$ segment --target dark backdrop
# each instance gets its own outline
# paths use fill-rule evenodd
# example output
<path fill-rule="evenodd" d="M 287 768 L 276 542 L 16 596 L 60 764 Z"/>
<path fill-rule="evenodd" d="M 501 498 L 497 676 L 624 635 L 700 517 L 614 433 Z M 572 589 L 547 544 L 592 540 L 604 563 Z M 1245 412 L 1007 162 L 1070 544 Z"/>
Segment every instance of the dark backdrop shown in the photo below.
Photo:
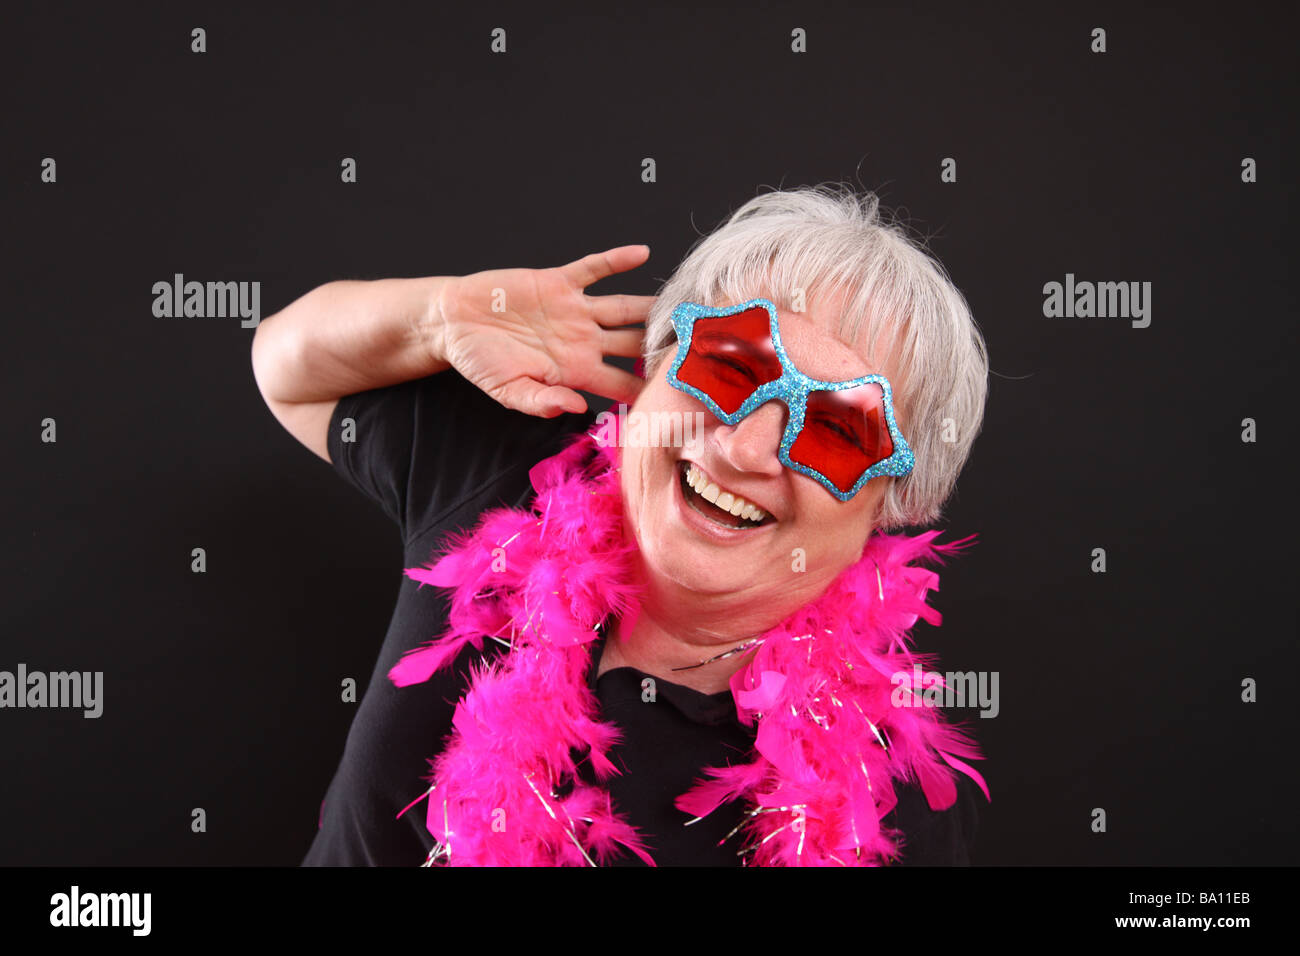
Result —
<path fill-rule="evenodd" d="M 1133 10 L 1099 3 L 974 9 L 849 4 L 553 11 L 429 4 L 411 8 L 181 4 L 84 9 L 48 3 L 11 16 L 5 30 L 5 530 L 1 669 L 104 671 L 104 716 L 92 721 L 71 710 L 0 710 L 0 864 L 296 864 L 308 846 L 355 707 L 340 701 L 340 680 L 367 681 L 399 586 L 402 554 L 394 526 L 279 427 L 260 399 L 249 365 L 251 332 L 234 319 L 155 319 L 151 284 L 172 276 L 261 282 L 263 317 L 326 280 L 552 266 L 616 244 L 648 242 L 650 263 L 591 290 L 653 293 L 698 235 L 761 189 L 846 180 L 907 215 L 963 289 L 988 340 L 994 371 L 985 426 L 943 527 L 982 542 L 943 573 L 944 625 L 916 636 L 949 669 L 999 671 L 1001 714 L 974 722 L 994 800 L 983 812 L 976 861 L 989 864 L 1244 864 L 1293 862 L 1295 616 L 1291 585 L 1293 408 L 1284 384 L 1294 349 L 1294 38 L 1263 8 Z M 1069 274 L 1085 280 L 1152 282 L 1152 322 L 1043 317 L 1043 285 Z M 508 54 L 487 51 L 494 26 L 508 30 Z M 340 159 L 358 159 L 358 183 L 340 183 Z M 207 549 L 207 573 L 190 572 L 191 548 Z M 794 27 L 807 29 L 808 53 L 789 52 Z M 1107 53 L 1090 53 L 1092 28 L 1107 29 Z M 1241 702 L 1242 679 L 1259 680 L 1258 703 Z M 57 183 L 40 182 L 42 158 L 57 159 Z M 190 832 L 191 808 L 206 809 L 207 833 Z M 194 26 L 207 30 L 207 53 L 189 51 Z M 958 182 L 940 182 L 943 158 L 957 159 Z M 1242 183 L 1242 158 L 1258 162 L 1258 183 Z M 57 420 L 57 444 L 39 440 L 44 418 Z M 1107 833 L 1090 831 L 1094 807 L 1108 811 Z M 658 182 L 640 181 L 645 156 L 657 160 Z M 1240 440 L 1245 417 L 1257 420 L 1258 442 Z M 1096 547 L 1106 548 L 1107 573 L 1089 570 Z"/>

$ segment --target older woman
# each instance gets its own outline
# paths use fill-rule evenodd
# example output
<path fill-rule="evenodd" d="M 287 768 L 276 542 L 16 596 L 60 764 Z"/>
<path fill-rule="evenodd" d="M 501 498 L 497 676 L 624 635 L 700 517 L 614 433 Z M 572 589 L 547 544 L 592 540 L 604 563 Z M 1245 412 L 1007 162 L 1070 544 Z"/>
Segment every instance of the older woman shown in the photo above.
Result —
<path fill-rule="evenodd" d="M 254 373 L 270 409 L 287 429 L 380 505 L 401 528 L 408 570 L 386 639 L 329 790 L 306 864 L 682 864 L 853 865 L 967 862 L 973 831 L 976 745 L 907 683 L 915 662 L 906 633 L 918 616 L 938 621 L 925 602 L 936 576 L 918 565 L 953 548 L 888 531 L 936 521 L 980 428 L 987 380 L 985 347 L 964 300 L 937 263 L 879 215 L 875 197 L 826 187 L 765 194 L 749 202 L 691 251 L 656 297 L 584 295 L 587 285 L 643 263 L 646 247 L 620 247 L 555 269 L 486 271 L 468 276 L 326 284 L 259 325 L 253 348 Z M 631 406 L 593 418 L 578 388 Z M 645 379 L 602 362 L 605 355 L 642 356 Z"/>

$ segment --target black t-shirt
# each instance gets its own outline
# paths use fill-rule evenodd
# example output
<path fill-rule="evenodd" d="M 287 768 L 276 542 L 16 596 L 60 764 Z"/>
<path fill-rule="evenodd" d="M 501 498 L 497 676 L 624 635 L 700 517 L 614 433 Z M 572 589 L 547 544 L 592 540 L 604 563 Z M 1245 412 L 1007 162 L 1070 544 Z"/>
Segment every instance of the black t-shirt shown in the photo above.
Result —
<path fill-rule="evenodd" d="M 404 544 L 404 567 L 418 567 L 432 559 L 446 532 L 470 529 L 483 511 L 496 506 L 526 507 L 532 493 L 527 473 L 534 463 L 559 451 L 574 434 L 594 424 L 592 413 L 543 419 L 506 409 L 451 370 L 422 379 L 343 397 L 329 422 L 328 449 L 337 471 L 398 524 Z M 421 865 L 433 844 L 422 801 L 397 818 L 397 813 L 427 790 L 429 765 L 451 731 L 455 705 L 466 686 L 469 665 L 481 655 L 504 653 L 493 641 L 481 653 L 468 644 L 452 666 L 420 684 L 398 688 L 386 676 L 403 655 L 444 632 L 447 591 L 419 585 L 403 575 L 398 599 L 373 672 L 348 734 L 342 758 L 320 808 L 320 826 L 302 865 Z M 740 833 L 725 839 L 743 817 L 744 806 L 737 800 L 691 826 L 672 802 L 700 778 L 702 768 L 746 761 L 755 733 L 739 722 L 730 691 L 710 695 L 655 677 L 655 701 L 642 700 L 643 671 L 619 666 L 592 680 L 603 718 L 616 724 L 624 736 L 609 755 L 622 772 L 606 784 L 616 809 L 639 831 L 657 865 L 739 865 Z M 905 832 L 904 865 L 967 865 L 976 823 L 976 792 L 970 778 L 958 773 L 958 802 L 946 811 L 932 812 L 918 788 L 900 788 L 898 806 L 884 822 Z M 592 644 L 594 676 L 605 636 Z M 343 441 L 345 419 L 353 419 L 354 441 Z M 619 864 L 644 865 L 630 852 Z"/>

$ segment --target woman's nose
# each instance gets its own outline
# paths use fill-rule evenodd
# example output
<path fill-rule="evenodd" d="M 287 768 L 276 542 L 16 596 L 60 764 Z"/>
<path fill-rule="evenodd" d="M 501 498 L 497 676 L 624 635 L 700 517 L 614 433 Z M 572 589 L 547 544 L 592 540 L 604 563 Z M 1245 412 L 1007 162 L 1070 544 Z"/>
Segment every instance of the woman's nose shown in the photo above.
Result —
<path fill-rule="evenodd" d="M 735 425 L 720 424 L 715 433 L 715 438 L 723 455 L 736 470 L 760 474 L 779 475 L 781 467 L 778 452 L 788 413 L 784 404 L 777 400 L 771 400 L 756 409 Z"/>

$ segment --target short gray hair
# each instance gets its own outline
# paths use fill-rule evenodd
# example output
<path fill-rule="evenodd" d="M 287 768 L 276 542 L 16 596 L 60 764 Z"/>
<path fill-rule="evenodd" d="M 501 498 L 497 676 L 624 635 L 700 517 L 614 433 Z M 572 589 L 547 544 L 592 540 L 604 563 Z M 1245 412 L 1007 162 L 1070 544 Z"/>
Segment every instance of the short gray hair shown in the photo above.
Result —
<path fill-rule="evenodd" d="M 648 375 L 675 350 L 676 336 L 669 316 L 678 303 L 733 304 L 762 295 L 790 312 L 798 289 L 803 291 L 805 313 L 824 300 L 843 302 L 838 335 L 852 342 L 865 330 L 870 359 L 882 334 L 893 337 L 901 383 L 895 383 L 895 404 L 917 461 L 911 474 L 891 481 L 876 523 L 881 529 L 931 525 L 939 519 L 982 424 L 989 368 L 985 343 L 964 297 L 921 240 L 910 238 L 904 224 L 883 218 L 875 193 L 858 194 L 847 186 L 835 184 L 768 192 L 747 202 L 713 232 L 698 241 L 657 294 L 646 324 L 644 360 Z"/>

